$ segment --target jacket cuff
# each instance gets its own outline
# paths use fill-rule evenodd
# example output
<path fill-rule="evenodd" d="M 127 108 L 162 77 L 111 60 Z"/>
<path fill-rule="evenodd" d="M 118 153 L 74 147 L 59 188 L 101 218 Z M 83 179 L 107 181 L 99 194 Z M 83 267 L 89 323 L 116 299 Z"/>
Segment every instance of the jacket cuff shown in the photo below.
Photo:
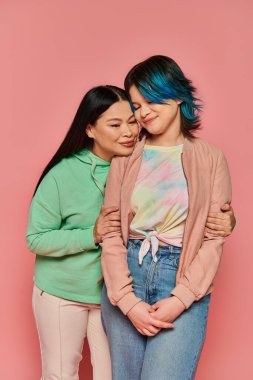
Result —
<path fill-rule="evenodd" d="M 138 303 L 142 301 L 143 300 L 135 296 L 136 295 L 132 292 L 130 292 L 123 297 L 117 302 L 117 306 L 120 308 L 124 315 L 128 315 L 126 314 Z"/>
<path fill-rule="evenodd" d="M 80 245 L 81 251 L 88 250 L 96 249 L 100 246 L 96 244 L 94 240 L 94 236 L 93 233 L 94 227 L 91 227 L 80 231 Z"/>
<path fill-rule="evenodd" d="M 182 284 L 178 284 L 172 291 L 171 294 L 175 296 L 185 305 L 186 309 L 188 309 L 196 299 L 196 297 L 194 293 L 188 288 Z"/>

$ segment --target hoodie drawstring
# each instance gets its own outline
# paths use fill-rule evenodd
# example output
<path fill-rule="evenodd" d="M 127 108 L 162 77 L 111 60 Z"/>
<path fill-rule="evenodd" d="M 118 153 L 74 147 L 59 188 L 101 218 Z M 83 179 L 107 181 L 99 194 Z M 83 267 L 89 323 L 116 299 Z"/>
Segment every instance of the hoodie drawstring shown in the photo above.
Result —
<path fill-rule="evenodd" d="M 96 160 L 93 158 L 91 158 L 91 175 L 96 185 L 104 197 L 105 190 L 104 185 L 100 183 L 98 179 L 95 176 L 95 171 L 97 164 Z"/>

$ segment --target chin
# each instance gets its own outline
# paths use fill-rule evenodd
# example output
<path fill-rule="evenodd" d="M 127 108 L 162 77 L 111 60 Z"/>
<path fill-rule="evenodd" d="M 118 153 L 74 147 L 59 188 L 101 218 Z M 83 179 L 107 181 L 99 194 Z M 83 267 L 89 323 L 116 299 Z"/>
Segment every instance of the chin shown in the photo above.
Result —
<path fill-rule="evenodd" d="M 169 128 L 167 124 L 163 125 L 153 125 L 153 126 L 151 125 L 145 128 L 150 134 L 157 135 L 164 134 L 168 129 Z"/>
<path fill-rule="evenodd" d="M 153 129 L 151 126 L 147 128 L 143 128 L 147 130 L 147 132 L 148 132 L 153 135 L 158 135 L 163 133 L 164 131 L 163 132 L 162 128 L 153 127 Z"/>

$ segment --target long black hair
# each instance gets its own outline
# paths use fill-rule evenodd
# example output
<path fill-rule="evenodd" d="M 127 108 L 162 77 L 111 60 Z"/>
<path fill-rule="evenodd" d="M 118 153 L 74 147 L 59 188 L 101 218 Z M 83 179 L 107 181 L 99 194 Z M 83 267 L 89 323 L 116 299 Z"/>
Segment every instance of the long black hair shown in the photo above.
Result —
<path fill-rule="evenodd" d="M 115 86 L 108 85 L 104 86 L 97 86 L 88 91 L 83 98 L 79 106 L 73 121 L 63 141 L 58 149 L 43 171 L 36 186 L 34 193 L 34 195 L 42 180 L 49 171 L 64 158 L 68 157 L 79 152 L 85 148 L 91 148 L 93 144 L 93 139 L 88 137 L 88 136 L 85 132 L 88 125 L 94 125 L 100 116 L 111 106 L 115 103 L 122 100 L 128 100 L 126 92 L 122 89 Z"/>
<path fill-rule="evenodd" d="M 200 112 L 202 108 L 202 102 L 195 96 L 196 90 L 191 81 L 184 74 L 180 67 L 173 59 L 166 56 L 159 55 L 155 55 L 136 65 L 129 71 L 125 79 L 124 86 L 128 94 L 132 85 L 135 85 L 137 88 L 145 98 L 152 102 L 161 104 L 165 103 L 167 99 L 178 99 L 182 101 L 180 105 L 181 126 L 181 130 L 184 136 L 190 137 L 194 137 L 193 133 L 199 129 L 200 129 Z M 143 128 L 140 135 L 149 135 L 149 133 Z M 132 109 L 131 99 L 129 98 Z"/>

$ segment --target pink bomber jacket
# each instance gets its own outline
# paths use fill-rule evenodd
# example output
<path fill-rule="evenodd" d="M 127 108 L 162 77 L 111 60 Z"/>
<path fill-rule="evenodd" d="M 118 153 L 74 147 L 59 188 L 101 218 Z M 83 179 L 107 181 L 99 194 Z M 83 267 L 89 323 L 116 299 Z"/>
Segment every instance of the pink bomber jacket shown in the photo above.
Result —
<path fill-rule="evenodd" d="M 227 163 L 222 151 L 199 138 L 186 138 L 184 144 L 182 158 L 183 167 L 188 186 L 189 200 L 189 209 L 184 232 L 182 249 L 176 279 L 176 283 L 172 293 L 184 303 L 185 307 L 189 308 L 191 304 L 212 291 L 214 278 L 217 272 L 221 258 L 224 238 L 211 236 L 205 229 L 206 220 L 209 212 L 220 211 L 220 206 L 227 202 L 231 203 L 231 182 Z M 102 243 L 102 264 L 103 274 L 110 302 L 120 308 L 126 315 L 134 305 L 141 301 L 134 293 L 132 279 L 127 262 L 127 251 L 126 247 L 129 234 L 129 227 L 133 217 L 130 201 L 142 160 L 142 153 L 145 142 L 145 137 L 137 143 L 131 157 L 117 157 L 113 158 L 107 181 L 105 197 L 105 207 L 115 206 L 119 207 L 121 219 L 121 233 L 110 233 L 105 236 Z"/>

